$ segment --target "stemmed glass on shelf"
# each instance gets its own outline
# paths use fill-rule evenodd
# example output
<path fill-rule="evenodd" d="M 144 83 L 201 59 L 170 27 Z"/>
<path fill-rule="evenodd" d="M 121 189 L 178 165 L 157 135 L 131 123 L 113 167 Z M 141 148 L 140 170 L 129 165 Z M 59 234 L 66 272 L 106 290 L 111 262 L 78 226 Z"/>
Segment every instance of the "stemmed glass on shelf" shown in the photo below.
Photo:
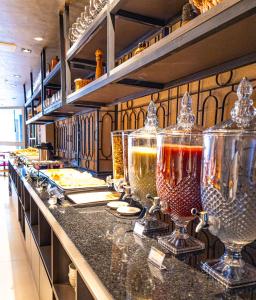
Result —
<path fill-rule="evenodd" d="M 106 4 L 108 0 L 90 0 L 89 5 L 86 5 L 84 10 L 81 14 L 81 16 L 77 18 L 75 24 L 74 22 L 69 30 L 69 38 L 72 43 L 74 43 L 84 32 L 89 26 Z"/>

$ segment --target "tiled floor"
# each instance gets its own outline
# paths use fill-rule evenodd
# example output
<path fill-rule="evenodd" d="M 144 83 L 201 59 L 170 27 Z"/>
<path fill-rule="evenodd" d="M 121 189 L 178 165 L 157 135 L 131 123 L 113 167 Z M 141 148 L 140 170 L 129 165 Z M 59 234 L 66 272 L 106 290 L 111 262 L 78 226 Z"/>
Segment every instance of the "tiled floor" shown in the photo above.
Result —
<path fill-rule="evenodd" d="M 0 300 L 39 300 L 32 274 L 25 251 L 25 245 L 24 240 L 17 218 L 17 199 L 14 197 L 9 197 L 8 192 L 8 178 L 0 175 Z"/>

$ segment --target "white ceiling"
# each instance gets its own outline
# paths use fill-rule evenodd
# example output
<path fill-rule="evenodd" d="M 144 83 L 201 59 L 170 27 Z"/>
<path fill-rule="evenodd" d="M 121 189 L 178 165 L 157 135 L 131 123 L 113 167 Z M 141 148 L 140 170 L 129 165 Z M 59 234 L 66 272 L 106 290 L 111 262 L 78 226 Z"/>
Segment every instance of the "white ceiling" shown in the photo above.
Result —
<path fill-rule="evenodd" d="M 17 46 L 14 53 L 4 51 L 0 49 L 0 106 L 15 106 L 24 105 L 23 83 L 29 86 L 29 82 L 30 70 L 35 78 L 39 71 L 40 61 L 40 54 L 43 47 L 56 48 L 58 41 L 59 12 L 64 6 L 65 0 L 1 0 L 0 17 L 0 42 L 6 42 L 15 43 Z M 33 53 L 29 54 L 21 52 L 22 47 L 31 49 Z M 38 42 L 33 39 L 38 36 L 41 36 L 45 39 L 41 42 Z M 22 78 L 14 78 L 10 76 L 14 74 L 19 75 Z M 8 85 L 10 83 L 17 85 L 16 87 Z"/>

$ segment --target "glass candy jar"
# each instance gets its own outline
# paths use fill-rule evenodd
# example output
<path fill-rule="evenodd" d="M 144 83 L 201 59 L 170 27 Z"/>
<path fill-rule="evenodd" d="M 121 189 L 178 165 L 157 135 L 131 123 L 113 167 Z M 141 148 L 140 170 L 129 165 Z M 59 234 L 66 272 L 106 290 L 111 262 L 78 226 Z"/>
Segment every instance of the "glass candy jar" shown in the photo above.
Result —
<path fill-rule="evenodd" d="M 206 262 L 201 266 L 204 270 L 227 287 L 231 288 L 256 284 L 256 268 L 246 263 L 242 260 L 241 251 L 244 246 L 252 242 L 256 239 L 256 116 L 253 102 L 250 98 L 253 90 L 252 86 L 246 78 L 243 78 L 238 88 L 237 93 L 238 98 L 231 112 L 231 119 L 219 125 L 213 127 L 205 131 L 203 137 L 203 141 L 204 151 L 202 169 L 202 205 L 204 210 L 201 214 L 201 221 L 196 229 L 198 231 L 207 224 L 209 231 L 223 242 L 225 246 L 225 254 L 218 260 Z"/>
<path fill-rule="evenodd" d="M 204 244 L 187 233 L 187 225 L 194 217 L 191 212 L 192 208 L 201 209 L 200 185 L 202 146 L 202 130 L 199 126 L 195 125 L 195 117 L 192 111 L 192 99 L 187 91 L 182 99 L 180 113 L 177 124 L 166 128 L 157 134 L 157 169 L 156 174 L 157 192 L 161 202 L 161 207 L 163 212 L 170 215 L 175 224 L 175 229 L 172 234 L 158 239 L 159 242 L 163 247 L 176 254 L 195 251 L 204 249 Z"/>

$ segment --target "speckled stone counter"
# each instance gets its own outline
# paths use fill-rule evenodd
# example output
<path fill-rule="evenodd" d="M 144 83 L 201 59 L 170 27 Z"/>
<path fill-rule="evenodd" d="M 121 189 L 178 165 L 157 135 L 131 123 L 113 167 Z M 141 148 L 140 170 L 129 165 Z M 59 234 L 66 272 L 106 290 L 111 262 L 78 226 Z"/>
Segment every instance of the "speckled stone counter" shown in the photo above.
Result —
<path fill-rule="evenodd" d="M 129 220 L 119 219 L 107 211 L 104 206 L 81 208 L 75 208 L 68 205 L 64 207 L 60 205 L 50 206 L 48 202 L 48 195 L 44 192 L 40 193 L 36 191 L 40 198 L 73 243 L 113 297 L 115 299 L 152 299 L 156 300 L 175 299 L 256 299 L 256 288 L 249 288 L 232 291 L 228 291 L 220 284 L 200 270 L 200 262 L 210 258 L 219 257 L 223 251 L 223 247 L 220 241 L 213 237 L 208 232 L 202 232 L 197 237 L 206 243 L 206 249 L 200 253 L 183 255 L 177 258 L 167 253 L 164 263 L 168 270 L 160 271 L 149 263 L 147 259 L 151 246 L 161 249 L 156 240 L 148 238 L 141 238 L 134 236 L 132 231 L 133 227 L 133 222 Z M 256 245 L 254 244 L 247 247 L 244 252 L 244 259 L 255 265 L 256 261 Z M 31 187 L 35 190 L 31 182 Z"/>

